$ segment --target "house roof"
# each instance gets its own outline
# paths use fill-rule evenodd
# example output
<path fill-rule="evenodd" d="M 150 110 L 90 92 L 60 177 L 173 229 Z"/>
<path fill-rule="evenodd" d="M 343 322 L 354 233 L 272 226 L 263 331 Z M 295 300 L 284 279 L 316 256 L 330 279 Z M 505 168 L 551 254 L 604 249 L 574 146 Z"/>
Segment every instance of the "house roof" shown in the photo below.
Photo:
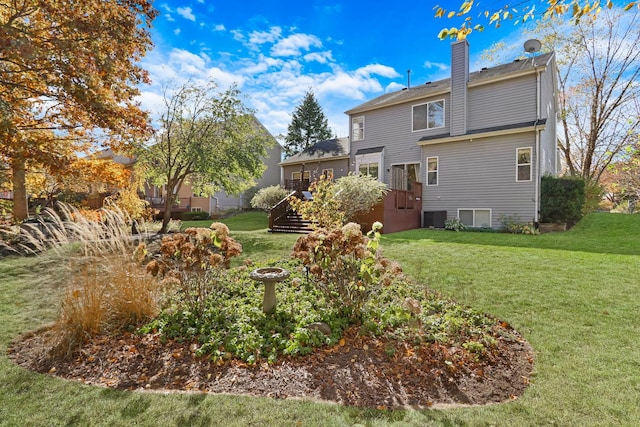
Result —
<path fill-rule="evenodd" d="M 429 82 L 420 85 L 385 94 L 359 105 L 347 111 L 346 114 L 355 114 L 388 106 L 423 98 L 450 91 L 450 78 Z M 552 52 L 543 54 L 525 59 L 517 59 L 509 63 L 504 64 L 489 68 L 484 68 L 469 74 L 469 85 L 488 83 L 493 80 L 507 77 L 513 74 L 518 74 L 528 71 L 532 71 L 539 67 L 548 65 L 555 54 Z"/>
<path fill-rule="evenodd" d="M 303 151 L 291 156 L 280 163 L 281 166 L 298 164 L 321 161 L 321 160 L 330 159 L 332 160 L 349 157 L 349 138 L 346 137 L 320 141 Z"/>
<path fill-rule="evenodd" d="M 355 153 L 356 156 L 361 155 L 377 153 L 379 153 L 383 151 L 385 147 L 384 146 L 380 146 L 378 147 L 374 147 L 370 148 L 360 149 Z"/>

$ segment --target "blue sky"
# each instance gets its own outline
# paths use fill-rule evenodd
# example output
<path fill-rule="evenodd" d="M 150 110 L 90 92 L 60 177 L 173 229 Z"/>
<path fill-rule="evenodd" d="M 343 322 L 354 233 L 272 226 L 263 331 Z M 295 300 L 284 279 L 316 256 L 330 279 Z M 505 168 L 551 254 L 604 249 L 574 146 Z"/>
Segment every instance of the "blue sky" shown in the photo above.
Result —
<path fill-rule="evenodd" d="M 348 118 L 343 112 L 385 92 L 399 89 L 407 85 L 407 70 L 411 69 L 411 84 L 415 85 L 448 77 L 449 72 L 450 40 L 440 41 L 436 36 L 442 27 L 454 25 L 452 21 L 433 18 L 435 1 L 399 3 L 352 0 L 270 1 L 156 0 L 155 6 L 160 12 L 151 32 L 155 47 L 142 61 L 142 66 L 149 70 L 153 84 L 142 88 L 142 106 L 156 114 L 160 110 L 163 84 L 177 85 L 187 80 L 214 79 L 222 89 L 236 82 L 244 97 L 244 101 L 274 136 L 285 133 L 293 112 L 309 88 L 314 92 L 327 117 L 332 131 L 339 136 L 348 135 Z M 480 53 L 495 42 L 505 41 L 511 54 L 502 54 L 509 60 L 520 56 L 525 38 L 520 28 L 507 21 L 500 29 L 488 28 L 483 33 L 473 32 L 468 39 L 471 47 L 471 70 L 493 65 L 480 60 Z"/>

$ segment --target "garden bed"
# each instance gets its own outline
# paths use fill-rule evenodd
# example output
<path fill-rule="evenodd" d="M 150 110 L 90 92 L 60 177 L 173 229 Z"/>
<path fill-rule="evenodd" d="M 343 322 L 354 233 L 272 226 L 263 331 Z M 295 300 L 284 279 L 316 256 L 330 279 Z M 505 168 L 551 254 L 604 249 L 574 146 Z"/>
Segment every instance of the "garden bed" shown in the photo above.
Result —
<path fill-rule="evenodd" d="M 9 351 L 11 358 L 18 364 L 34 371 L 93 385 L 140 391 L 182 391 L 204 393 L 227 393 L 278 398 L 297 398 L 335 402 L 350 406 L 385 408 L 423 408 L 447 405 L 476 405 L 494 403 L 515 399 L 525 391 L 533 366 L 533 351 L 524 339 L 500 340 L 489 358 L 474 364 L 451 364 L 452 353 L 462 350 L 441 346 L 424 347 L 419 351 L 392 342 L 358 335 L 354 328 L 347 330 L 339 344 L 316 349 L 311 355 L 285 358 L 274 364 L 261 363 L 251 367 L 235 360 L 217 364 L 205 357 L 195 357 L 196 345 L 185 342 L 170 341 L 163 343 L 158 334 L 138 335 L 129 333 L 116 337 L 98 336 L 68 357 L 51 357 L 47 346 L 49 330 L 45 329 L 27 335 L 15 341 Z M 519 337 L 509 326 L 502 324 L 509 336 Z"/>

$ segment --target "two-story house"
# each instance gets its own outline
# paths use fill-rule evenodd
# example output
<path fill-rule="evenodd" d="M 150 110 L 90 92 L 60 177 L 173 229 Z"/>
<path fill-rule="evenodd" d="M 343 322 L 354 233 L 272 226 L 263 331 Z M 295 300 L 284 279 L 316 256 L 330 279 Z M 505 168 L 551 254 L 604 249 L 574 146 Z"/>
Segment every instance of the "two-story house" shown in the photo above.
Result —
<path fill-rule="evenodd" d="M 556 174 L 558 170 L 556 127 L 557 97 L 557 71 L 554 53 L 546 53 L 469 73 L 469 43 L 465 39 L 451 45 L 451 77 L 385 94 L 347 111 L 350 122 L 350 154 L 355 170 L 375 176 L 392 188 L 409 189 L 415 181 L 423 183 L 421 192 L 422 226 L 443 227 L 445 218 L 458 218 L 467 226 L 501 228 L 499 217 L 504 216 L 526 222 L 538 222 L 539 214 L 541 177 L 545 174 Z"/>

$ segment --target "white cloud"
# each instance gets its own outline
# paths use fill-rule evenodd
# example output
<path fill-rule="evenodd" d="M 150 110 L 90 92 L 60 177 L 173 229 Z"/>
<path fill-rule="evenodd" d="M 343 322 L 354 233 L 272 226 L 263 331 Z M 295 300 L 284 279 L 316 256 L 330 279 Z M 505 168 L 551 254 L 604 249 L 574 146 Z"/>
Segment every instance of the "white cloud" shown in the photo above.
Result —
<path fill-rule="evenodd" d="M 170 22 L 174 22 L 175 20 L 172 16 L 171 14 L 165 14 L 164 16 L 167 21 Z"/>
<path fill-rule="evenodd" d="M 282 57 L 289 56 L 296 56 L 300 55 L 302 51 L 309 51 L 311 47 L 322 47 L 322 42 L 316 36 L 305 34 L 297 33 L 280 40 L 272 47 L 271 52 L 272 56 L 278 56 Z"/>
<path fill-rule="evenodd" d="M 252 32 L 249 37 L 249 42 L 254 44 L 274 43 L 278 39 L 279 39 L 282 33 L 282 29 L 278 25 L 270 28 L 269 32 L 264 32 L 256 31 Z"/>
<path fill-rule="evenodd" d="M 291 28 L 284 29 L 278 26 L 272 26 L 266 31 L 243 32 L 238 29 L 229 30 L 239 49 L 229 47 L 224 51 L 216 51 L 204 46 L 162 51 L 160 47 L 151 52 L 142 64 L 149 72 L 153 82 L 153 86 L 145 88 L 140 100 L 148 109 L 158 105 L 158 96 L 162 94 L 163 85 L 176 86 L 189 80 L 196 84 L 215 80 L 223 90 L 235 83 L 241 90 L 242 98 L 246 105 L 255 110 L 258 118 L 273 135 L 286 134 L 292 113 L 301 101 L 306 91 L 310 89 L 315 93 L 328 119 L 331 129 L 339 136 L 346 136 L 348 132 L 348 119 L 343 112 L 366 100 L 392 89 L 400 89 L 402 85 L 389 82 L 401 75 L 392 68 L 383 64 L 370 64 L 354 69 L 349 69 L 336 61 L 331 50 L 324 49 L 321 40 L 314 35 L 297 33 L 284 36 L 283 32 L 292 32 Z"/>
<path fill-rule="evenodd" d="M 384 77 L 391 78 L 395 78 L 401 75 L 391 67 L 379 64 L 370 64 L 356 70 L 356 74 L 368 77 L 372 75 L 378 75 Z"/>
<path fill-rule="evenodd" d="M 389 93 L 391 92 L 398 91 L 404 88 L 405 86 L 401 84 L 394 82 L 390 82 L 385 88 L 385 93 Z"/>
<path fill-rule="evenodd" d="M 181 33 L 181 29 L 179 28 L 175 28 L 177 29 L 174 29 L 173 33 L 177 36 L 178 35 Z"/>
<path fill-rule="evenodd" d="M 325 52 L 314 52 L 304 55 L 304 60 L 308 62 L 317 62 L 322 64 L 326 64 L 332 62 L 333 62 L 332 51 L 327 51 Z"/>
<path fill-rule="evenodd" d="M 196 16 L 192 13 L 192 9 L 189 7 L 178 7 L 176 11 L 179 15 L 188 20 L 196 22 Z"/>
<path fill-rule="evenodd" d="M 224 25 L 222 24 L 218 24 L 214 26 L 214 30 L 217 31 L 225 31 L 226 29 Z"/>
<path fill-rule="evenodd" d="M 435 62 L 429 61 L 427 59 L 423 65 L 424 67 L 429 69 L 434 68 L 440 71 L 445 71 L 449 69 L 449 64 Z"/>

